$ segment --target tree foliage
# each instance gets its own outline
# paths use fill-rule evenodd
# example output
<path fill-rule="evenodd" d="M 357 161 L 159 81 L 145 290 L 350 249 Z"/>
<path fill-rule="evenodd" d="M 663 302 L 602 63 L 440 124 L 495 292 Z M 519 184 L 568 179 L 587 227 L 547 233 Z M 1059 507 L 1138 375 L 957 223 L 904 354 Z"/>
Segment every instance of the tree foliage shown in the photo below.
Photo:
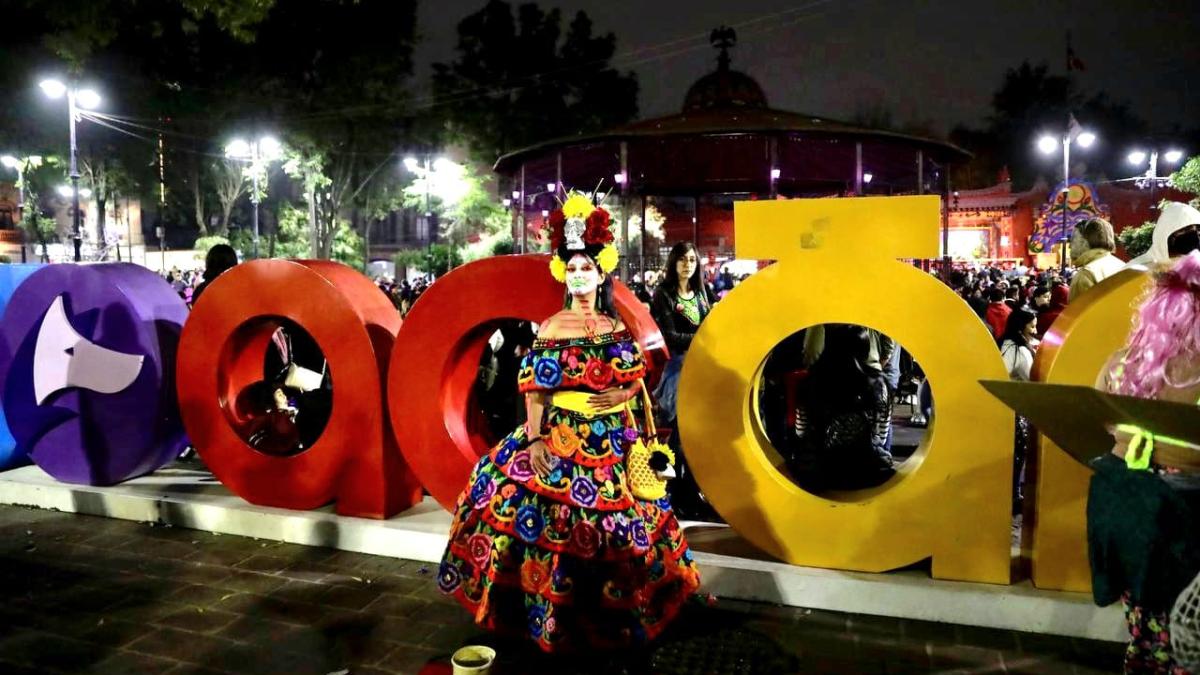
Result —
<path fill-rule="evenodd" d="M 1155 221 L 1147 221 L 1136 227 L 1128 227 L 1118 233 L 1117 238 L 1120 245 L 1131 258 L 1141 255 L 1150 249 L 1154 230 L 1156 225 Z"/>
<path fill-rule="evenodd" d="M 490 164 L 506 152 L 546 139 L 598 131 L 633 119 L 637 113 L 637 79 L 632 73 L 623 73 L 609 65 L 617 47 L 614 34 L 594 35 L 591 19 L 583 12 L 576 13 L 563 35 L 562 18 L 558 9 L 546 11 L 531 3 L 520 5 L 515 14 L 511 5 L 501 0 L 491 0 L 482 9 L 459 22 L 457 56 L 453 62 L 435 64 L 434 93 L 439 103 L 437 117 L 446 119 L 453 139 L 464 141 L 477 159 Z"/>
<path fill-rule="evenodd" d="M 1196 198 L 1192 200 L 1192 205 L 1196 206 L 1200 201 L 1200 156 L 1193 156 L 1182 167 L 1171 175 L 1170 180 L 1171 185 L 1180 190 L 1194 195 Z"/>
<path fill-rule="evenodd" d="M 1039 175 L 1051 181 L 1062 179 L 1062 152 L 1045 156 L 1038 153 L 1035 146 L 1038 138 L 1045 134 L 1060 136 L 1065 132 L 1069 115 L 1073 114 L 1081 125 L 1098 136 L 1101 141 L 1087 150 L 1073 145 L 1071 172 L 1073 176 L 1094 179 L 1122 177 L 1128 172 L 1123 151 L 1144 133 L 1147 124 L 1132 113 L 1126 104 L 1113 101 L 1103 92 L 1091 94 L 1081 91 L 1065 76 L 1051 74 L 1046 64 L 1032 65 L 1027 61 L 1006 71 L 992 98 L 992 111 L 983 129 L 958 127 L 951 134 L 951 140 L 975 154 L 974 159 L 954 174 L 954 186 L 964 188 L 983 187 L 995 183 L 1002 170 L 1008 169 L 1015 189 L 1027 189 Z"/>

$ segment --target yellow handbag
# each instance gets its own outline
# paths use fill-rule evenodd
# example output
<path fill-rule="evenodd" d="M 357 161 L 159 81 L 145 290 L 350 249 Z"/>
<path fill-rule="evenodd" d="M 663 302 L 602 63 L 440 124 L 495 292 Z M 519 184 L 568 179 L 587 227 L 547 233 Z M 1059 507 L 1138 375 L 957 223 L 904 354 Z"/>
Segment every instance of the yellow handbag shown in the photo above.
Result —
<path fill-rule="evenodd" d="M 675 463 L 675 456 L 667 445 L 659 442 L 655 425 L 653 419 L 652 404 L 644 382 L 639 380 L 642 394 L 645 422 L 645 433 L 640 435 L 627 452 L 626 461 L 626 475 L 630 490 L 637 498 L 649 501 L 657 500 L 666 496 L 667 479 L 661 473 Z M 631 408 L 627 403 L 626 409 L 630 426 L 637 430 L 637 424 Z M 656 469 L 655 464 L 663 468 Z"/>

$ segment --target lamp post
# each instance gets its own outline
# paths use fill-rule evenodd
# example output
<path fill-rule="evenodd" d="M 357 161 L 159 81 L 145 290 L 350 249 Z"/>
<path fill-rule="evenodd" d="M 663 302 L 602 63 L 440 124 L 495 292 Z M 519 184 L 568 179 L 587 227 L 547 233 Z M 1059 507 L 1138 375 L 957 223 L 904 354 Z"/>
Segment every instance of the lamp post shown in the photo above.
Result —
<path fill-rule="evenodd" d="M 68 102 L 70 150 L 70 177 L 72 188 L 74 260 L 79 263 L 82 259 L 81 252 L 82 241 L 78 183 L 80 176 L 77 165 L 76 123 L 79 116 L 79 108 L 94 109 L 100 106 L 101 99 L 98 93 L 90 89 L 77 90 L 74 86 L 68 86 L 58 80 L 48 79 L 43 81 L 38 85 L 49 98 L 58 99 L 65 94 Z"/>
<path fill-rule="evenodd" d="M 1142 166 L 1149 159 L 1148 168 L 1144 174 L 1135 180 L 1138 187 L 1149 187 L 1151 192 L 1151 208 L 1156 208 L 1154 201 L 1154 194 L 1159 182 L 1164 179 L 1158 175 L 1158 170 L 1160 154 L 1158 149 L 1152 149 L 1148 153 L 1142 150 L 1133 150 L 1127 157 L 1128 161 L 1135 166 Z M 1176 164 L 1183 158 L 1184 152 L 1178 149 L 1170 149 L 1162 154 L 1162 158 L 1166 164 Z"/>
<path fill-rule="evenodd" d="M 1064 179 L 1062 211 L 1064 237 L 1062 243 L 1063 248 L 1061 253 L 1060 264 L 1061 269 L 1065 271 L 1067 264 L 1067 244 L 1070 236 L 1067 232 L 1068 216 L 1068 202 L 1070 182 L 1069 178 L 1070 168 L 1070 151 L 1072 143 L 1076 143 L 1082 148 L 1087 148 L 1094 144 L 1096 137 L 1094 133 L 1082 129 L 1075 119 L 1071 114 L 1066 132 L 1061 137 L 1061 144 L 1063 156 L 1063 171 Z M 1044 154 L 1053 154 L 1057 150 L 1060 140 L 1048 134 L 1042 136 L 1038 141 L 1038 149 Z"/>
<path fill-rule="evenodd" d="M 252 248 L 252 255 L 255 260 L 259 257 L 259 240 L 260 236 L 259 217 L 260 193 L 260 174 L 264 166 L 279 158 L 281 151 L 281 143 L 271 136 L 264 136 L 257 140 L 248 142 L 242 139 L 235 139 L 228 144 L 225 149 L 225 157 L 249 162 L 252 176 L 252 187 L 251 200 L 253 205 L 252 218 L 253 227 Z"/>
<path fill-rule="evenodd" d="M 24 216 L 24 181 L 23 162 L 14 156 L 8 155 L 0 157 L 0 164 L 16 171 L 17 175 L 18 200 L 17 209 L 17 219 L 21 242 L 21 263 L 27 263 L 26 248 Z"/>

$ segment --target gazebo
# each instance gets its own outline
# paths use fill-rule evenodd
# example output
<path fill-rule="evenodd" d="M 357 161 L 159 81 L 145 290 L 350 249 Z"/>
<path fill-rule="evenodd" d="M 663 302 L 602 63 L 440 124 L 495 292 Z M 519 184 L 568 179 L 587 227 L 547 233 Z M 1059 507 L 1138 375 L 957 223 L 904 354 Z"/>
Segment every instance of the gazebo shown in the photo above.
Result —
<path fill-rule="evenodd" d="M 535 249 L 546 216 L 557 204 L 556 194 L 563 187 L 612 191 L 607 203 L 619 224 L 625 271 L 635 273 L 660 267 L 670 246 L 678 240 L 692 240 L 711 265 L 733 259 L 733 203 L 738 200 L 870 195 L 947 194 L 948 165 L 970 156 L 957 146 L 935 139 L 862 127 L 810 115 L 769 108 L 765 92 L 751 76 L 731 68 L 730 49 L 736 41 L 732 29 L 715 29 L 711 40 L 718 51 L 717 69 L 696 81 L 687 92 L 681 114 L 638 121 L 597 134 L 551 140 L 504 155 L 494 164 L 503 190 L 510 191 L 514 215 L 514 246 L 519 253 Z"/>

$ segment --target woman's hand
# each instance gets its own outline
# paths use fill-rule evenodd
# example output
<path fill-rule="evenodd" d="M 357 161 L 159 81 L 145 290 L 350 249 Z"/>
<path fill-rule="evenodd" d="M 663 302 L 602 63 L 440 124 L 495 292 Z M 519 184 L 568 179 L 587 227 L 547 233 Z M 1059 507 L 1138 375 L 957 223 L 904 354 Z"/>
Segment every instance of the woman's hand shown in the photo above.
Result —
<path fill-rule="evenodd" d="M 550 452 L 545 443 L 540 439 L 533 442 L 529 447 L 530 459 L 532 467 L 537 474 L 542 477 L 546 477 L 555 469 L 557 462 Z"/>
<path fill-rule="evenodd" d="M 606 410 L 623 404 L 631 398 L 629 390 L 619 387 L 614 387 L 593 395 L 588 400 L 589 404 L 593 409 L 602 410 Z"/>

